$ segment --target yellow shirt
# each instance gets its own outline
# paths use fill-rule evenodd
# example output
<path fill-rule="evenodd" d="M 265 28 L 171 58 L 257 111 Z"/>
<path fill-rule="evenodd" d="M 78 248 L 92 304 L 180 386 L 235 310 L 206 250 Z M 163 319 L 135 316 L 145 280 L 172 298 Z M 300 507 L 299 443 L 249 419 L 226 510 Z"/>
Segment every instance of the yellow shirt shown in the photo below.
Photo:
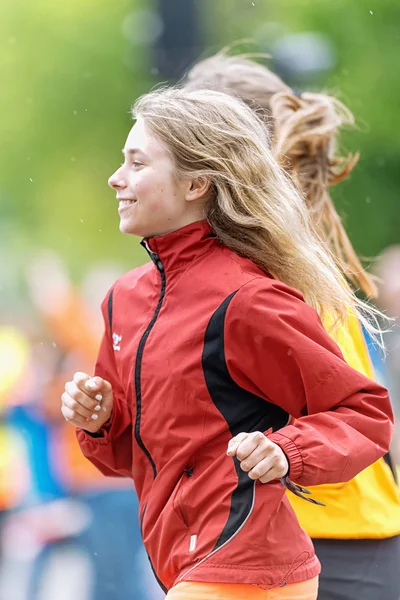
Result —
<path fill-rule="evenodd" d="M 324 503 L 325 507 L 310 504 L 288 492 L 288 498 L 302 526 L 312 538 L 385 538 L 400 534 L 400 498 L 399 491 L 390 469 L 382 458 L 347 483 L 329 484 L 310 487 L 314 497 Z M 370 378 L 374 378 L 372 366 L 359 322 L 355 317 L 350 317 L 346 326 L 331 335 L 339 346 L 348 364 Z M 325 322 L 327 331 L 329 323 Z"/>

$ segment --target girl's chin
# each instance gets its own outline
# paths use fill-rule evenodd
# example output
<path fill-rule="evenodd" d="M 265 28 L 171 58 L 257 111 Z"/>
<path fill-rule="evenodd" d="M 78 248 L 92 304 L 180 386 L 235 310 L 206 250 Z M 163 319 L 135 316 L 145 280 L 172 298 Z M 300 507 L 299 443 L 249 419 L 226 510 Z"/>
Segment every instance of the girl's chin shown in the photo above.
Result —
<path fill-rule="evenodd" d="M 128 234 L 137 235 L 141 235 L 137 230 L 137 229 L 133 223 L 128 221 L 129 220 L 121 219 L 120 221 L 119 228 L 121 233 Z"/>
<path fill-rule="evenodd" d="M 120 219 L 119 229 L 121 233 L 131 235 L 137 236 L 142 238 L 149 237 L 153 237 L 149 233 L 146 227 L 141 226 L 138 223 L 130 221 L 127 219 Z"/>

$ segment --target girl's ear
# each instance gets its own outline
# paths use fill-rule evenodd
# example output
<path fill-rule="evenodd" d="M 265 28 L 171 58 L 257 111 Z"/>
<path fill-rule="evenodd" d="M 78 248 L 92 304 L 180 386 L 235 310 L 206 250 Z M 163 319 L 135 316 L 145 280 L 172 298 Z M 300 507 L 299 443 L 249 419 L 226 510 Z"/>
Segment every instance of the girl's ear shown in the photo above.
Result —
<path fill-rule="evenodd" d="M 192 179 L 189 183 L 185 198 L 189 202 L 194 201 L 202 199 L 206 199 L 211 188 L 211 184 L 209 180 L 205 177 L 197 177 L 199 178 Z"/>

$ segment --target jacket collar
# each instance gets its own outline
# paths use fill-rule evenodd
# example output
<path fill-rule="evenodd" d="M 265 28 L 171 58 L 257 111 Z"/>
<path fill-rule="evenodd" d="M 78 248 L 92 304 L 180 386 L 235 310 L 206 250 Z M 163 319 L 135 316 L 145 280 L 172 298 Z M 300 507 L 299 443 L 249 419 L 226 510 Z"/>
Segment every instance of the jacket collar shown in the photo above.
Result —
<path fill-rule="evenodd" d="M 159 260 L 161 261 L 163 268 L 167 271 L 175 270 L 185 266 L 190 262 L 209 251 L 216 243 L 216 238 L 211 229 L 207 221 L 201 220 L 164 235 L 144 239 L 141 243 L 148 253 L 153 262 L 160 268 Z"/>

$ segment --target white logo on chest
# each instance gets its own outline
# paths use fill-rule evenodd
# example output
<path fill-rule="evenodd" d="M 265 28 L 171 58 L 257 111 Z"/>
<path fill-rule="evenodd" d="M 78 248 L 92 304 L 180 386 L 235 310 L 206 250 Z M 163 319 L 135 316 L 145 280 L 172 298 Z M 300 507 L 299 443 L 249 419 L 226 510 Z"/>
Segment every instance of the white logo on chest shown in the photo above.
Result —
<path fill-rule="evenodd" d="M 113 347 L 114 351 L 120 351 L 120 345 L 119 345 L 122 340 L 122 336 L 119 335 L 115 333 L 114 332 L 112 336 L 113 342 Z"/>

